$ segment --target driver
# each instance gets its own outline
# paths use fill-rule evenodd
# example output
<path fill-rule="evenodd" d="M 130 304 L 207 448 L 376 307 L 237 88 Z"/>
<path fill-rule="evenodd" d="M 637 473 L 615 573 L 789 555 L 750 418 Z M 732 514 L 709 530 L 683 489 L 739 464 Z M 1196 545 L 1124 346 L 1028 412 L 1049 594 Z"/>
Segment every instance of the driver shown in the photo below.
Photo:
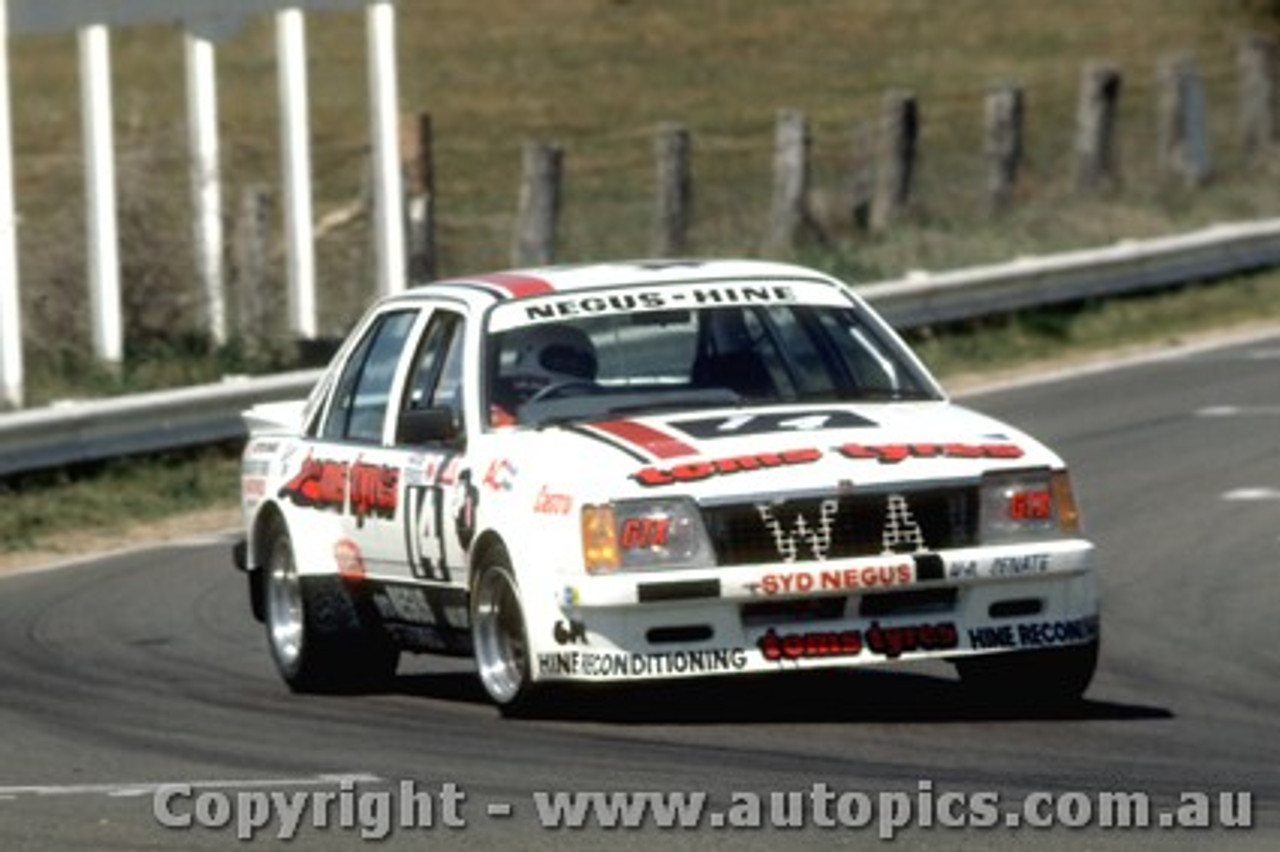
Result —
<path fill-rule="evenodd" d="M 556 385 L 595 382 L 598 366 L 595 348 L 587 334 L 577 327 L 556 323 L 550 323 L 515 329 L 503 335 L 498 356 L 495 360 L 496 373 L 491 385 L 490 424 L 496 426 L 508 426 L 517 424 L 516 411 L 538 393 Z"/>

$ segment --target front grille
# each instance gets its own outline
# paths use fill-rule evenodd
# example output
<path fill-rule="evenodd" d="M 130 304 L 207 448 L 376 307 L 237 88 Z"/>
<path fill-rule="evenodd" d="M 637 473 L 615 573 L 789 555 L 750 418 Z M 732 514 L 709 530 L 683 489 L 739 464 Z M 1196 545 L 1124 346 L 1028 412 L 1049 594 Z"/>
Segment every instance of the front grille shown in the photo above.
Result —
<path fill-rule="evenodd" d="M 976 544 L 978 513 L 977 487 L 949 487 L 862 494 L 847 494 L 769 502 L 703 507 L 702 514 L 720 565 L 741 565 L 835 559 L 878 555 L 887 552 L 910 553 L 966 547 Z"/>

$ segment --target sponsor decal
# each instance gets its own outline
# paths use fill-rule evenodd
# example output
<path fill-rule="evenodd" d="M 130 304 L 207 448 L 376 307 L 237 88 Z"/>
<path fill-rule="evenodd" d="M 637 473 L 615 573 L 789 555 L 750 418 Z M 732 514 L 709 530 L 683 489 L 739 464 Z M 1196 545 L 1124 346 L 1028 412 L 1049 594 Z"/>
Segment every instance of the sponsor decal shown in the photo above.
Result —
<path fill-rule="evenodd" d="M 970 628 L 967 633 L 971 647 L 976 650 L 1016 648 L 1037 648 L 1076 644 L 1092 641 L 1098 637 L 1099 620 L 1097 616 L 1089 616 L 1077 619 L 1038 621 Z"/>
<path fill-rule="evenodd" d="M 274 456 L 279 450 L 279 442 L 272 440 L 253 440 L 246 449 L 246 455 L 251 456 Z"/>
<path fill-rule="evenodd" d="M 893 553 L 920 553 L 926 550 L 922 529 L 915 520 L 905 496 L 899 494 L 890 494 L 887 499 L 885 520 L 882 532 L 882 552 L 886 554 Z"/>
<path fill-rule="evenodd" d="M 308 455 L 297 474 L 280 489 L 278 496 L 282 499 L 288 499 L 299 506 L 318 509 L 331 509 L 341 512 L 345 506 L 348 466 L 345 462 L 317 460 L 313 455 Z"/>
<path fill-rule="evenodd" d="M 390 519 L 395 517 L 398 499 L 398 489 L 399 469 L 366 464 L 357 460 L 350 470 L 349 477 L 349 494 L 350 510 L 361 523 L 368 516 L 373 516 Z"/>
<path fill-rule="evenodd" d="M 561 299 L 532 305 L 525 308 L 526 317 L 530 320 L 554 319 L 585 316 L 607 313 L 621 313 L 639 310 L 652 310 L 665 308 L 668 302 L 660 292 L 647 291 L 636 293 L 622 293 Z"/>
<path fill-rule="evenodd" d="M 640 485 L 649 487 L 704 480 L 713 477 L 748 471 L 813 463 L 823 457 L 820 450 L 809 448 L 736 456 L 713 460 L 684 463 L 668 468 L 646 467 L 631 476 Z"/>
<path fill-rule="evenodd" d="M 658 548 L 666 546 L 671 523 L 670 517 L 631 517 L 626 519 L 620 527 L 618 539 L 621 547 L 626 550 Z"/>
<path fill-rule="evenodd" d="M 505 491 L 511 491 L 518 471 L 514 464 L 509 459 L 497 459 L 491 462 L 482 480 L 484 486 L 496 492 Z"/>
<path fill-rule="evenodd" d="M 341 539 L 334 545 L 334 555 L 339 575 L 350 578 L 363 578 L 366 574 L 366 567 L 360 549 L 356 543 L 348 539 Z"/>
<path fill-rule="evenodd" d="M 571 495 L 550 492 L 544 484 L 535 497 L 533 511 L 538 514 L 569 515 L 573 506 L 573 499 Z"/>
<path fill-rule="evenodd" d="M 813 559 L 824 561 L 832 543 L 832 527 L 840 505 L 834 498 L 821 501 L 817 520 L 807 519 L 803 513 L 783 505 L 775 507 L 758 503 L 756 507 L 762 521 L 771 534 L 778 554 L 782 561 L 789 563 L 795 562 L 799 553 L 799 542 L 805 544 Z"/>
<path fill-rule="evenodd" d="M 329 460 L 316 459 L 313 455 L 308 455 L 297 474 L 280 489 L 278 496 L 303 507 L 342 512 L 349 509 L 361 525 L 367 517 L 394 518 L 398 503 L 397 489 L 400 471 L 395 468 L 366 464 L 358 460 L 353 464 Z"/>
<path fill-rule="evenodd" d="M 545 675 L 567 675 L 585 677 L 636 677 L 741 671 L 748 665 L 745 649 L 732 648 L 691 651 L 678 651 L 647 653 L 582 651 L 576 650 L 537 654 L 537 661 L 540 672 Z"/>
<path fill-rule="evenodd" d="M 858 460 L 875 460 L 885 464 L 895 464 L 910 459 L 1018 459 L 1025 454 L 1019 446 L 1007 443 L 974 444 L 956 443 L 921 443 L 878 445 L 866 445 L 855 443 L 848 443 L 835 448 L 839 453 L 847 458 Z"/>
<path fill-rule="evenodd" d="M 1036 573 L 1043 573 L 1049 570 L 1051 562 L 1051 554 L 1043 553 L 1018 556 L 1009 556 L 997 557 L 992 561 L 991 576 L 998 577 L 1017 576 Z"/>
<path fill-rule="evenodd" d="M 249 476 L 241 478 L 241 486 L 242 496 L 247 500 L 259 501 L 266 495 L 266 481 L 263 477 Z"/>
<path fill-rule="evenodd" d="M 766 660 L 773 661 L 839 656 L 858 656 L 864 648 L 860 630 L 827 631 L 823 632 L 791 633 L 780 636 L 771 628 L 757 641 L 757 646 Z"/>
<path fill-rule="evenodd" d="M 572 644 L 588 644 L 585 624 L 580 621 L 571 619 L 557 621 L 553 628 L 553 637 L 557 644 L 562 646 Z"/>
<path fill-rule="evenodd" d="M 525 307 L 525 318 L 530 321 L 549 320 L 609 314 L 722 305 L 788 303 L 797 301 L 793 289 L 782 285 L 713 285 L 693 288 L 617 292 L 543 300 Z"/>
<path fill-rule="evenodd" d="M 783 594 L 834 591 L 853 591 L 865 589 L 876 589 L 909 584 L 915 580 L 914 564 L 907 562 L 902 562 L 829 569 L 810 573 L 772 573 L 764 575 L 759 583 L 751 584 L 752 590 L 768 596 Z"/>
<path fill-rule="evenodd" d="M 811 631 L 780 634 L 772 627 L 757 641 L 757 647 L 767 661 L 780 661 L 860 655 L 865 650 L 889 659 L 897 658 L 904 653 L 953 649 L 958 646 L 959 634 L 953 622 L 927 623 L 897 626 L 882 626 L 877 622 L 873 622 L 864 632 L 857 629 L 825 631 Z"/>
<path fill-rule="evenodd" d="M 957 647 L 959 643 L 959 634 L 956 626 L 953 622 L 885 627 L 881 627 L 876 621 L 865 632 L 865 640 L 868 648 L 874 653 L 893 659 L 904 653 L 920 651 L 949 650 Z"/>
<path fill-rule="evenodd" d="M 977 577 L 977 562 L 974 560 L 957 560 L 950 563 L 947 568 L 947 577 L 950 579 L 965 579 Z"/>
<path fill-rule="evenodd" d="M 646 466 L 630 476 L 641 486 L 652 487 L 698 481 L 729 474 L 811 463 L 824 457 L 823 450 L 811 447 L 777 452 L 766 452 L 707 460 L 687 462 L 669 467 Z M 1012 444 L 935 444 L 931 443 L 880 445 L 866 445 L 849 443 L 835 448 L 835 452 L 849 460 L 875 460 L 883 464 L 896 464 L 911 459 L 1018 459 L 1025 454 L 1021 448 Z"/>
<path fill-rule="evenodd" d="M 1047 489 L 1031 491 L 1018 491 L 1010 497 L 1008 507 L 1008 515 L 1010 519 L 1019 521 L 1048 520 L 1052 519 L 1053 513 L 1052 493 Z"/>

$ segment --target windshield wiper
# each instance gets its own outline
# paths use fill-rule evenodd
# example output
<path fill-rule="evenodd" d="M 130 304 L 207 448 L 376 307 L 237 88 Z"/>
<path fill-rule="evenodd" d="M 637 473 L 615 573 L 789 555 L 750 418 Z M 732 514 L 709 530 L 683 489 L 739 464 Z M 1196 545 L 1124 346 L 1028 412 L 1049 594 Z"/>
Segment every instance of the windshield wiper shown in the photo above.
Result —
<path fill-rule="evenodd" d="M 611 415 L 647 412 L 664 412 L 684 410 L 695 410 L 743 405 L 744 397 L 728 389 L 712 390 L 700 389 L 694 392 L 687 391 L 658 394 L 649 399 L 635 399 L 609 406 L 606 410 Z"/>
<path fill-rule="evenodd" d="M 938 399 L 934 395 L 919 389 L 865 388 L 827 391 L 799 395 L 785 402 L 790 403 L 837 402 L 856 402 L 903 401 L 914 400 L 925 401 Z"/>

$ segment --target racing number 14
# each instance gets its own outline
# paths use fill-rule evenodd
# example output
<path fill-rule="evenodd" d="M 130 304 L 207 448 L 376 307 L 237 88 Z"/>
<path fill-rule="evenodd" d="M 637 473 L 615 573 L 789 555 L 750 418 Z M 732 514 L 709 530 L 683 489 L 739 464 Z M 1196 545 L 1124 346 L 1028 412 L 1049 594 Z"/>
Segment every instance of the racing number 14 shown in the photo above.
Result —
<path fill-rule="evenodd" d="M 791 431 L 796 432 L 806 432 L 830 429 L 861 427 L 871 425 L 866 419 L 847 411 L 836 409 L 816 409 L 808 411 L 739 415 L 672 422 L 672 426 L 696 438 L 710 439 L 732 435 L 752 435 Z"/>
<path fill-rule="evenodd" d="M 415 578 L 449 583 L 451 576 L 446 560 L 443 489 L 440 485 L 433 485 L 413 486 L 406 489 L 406 503 L 408 523 L 406 527 L 407 546 L 410 568 Z"/>

